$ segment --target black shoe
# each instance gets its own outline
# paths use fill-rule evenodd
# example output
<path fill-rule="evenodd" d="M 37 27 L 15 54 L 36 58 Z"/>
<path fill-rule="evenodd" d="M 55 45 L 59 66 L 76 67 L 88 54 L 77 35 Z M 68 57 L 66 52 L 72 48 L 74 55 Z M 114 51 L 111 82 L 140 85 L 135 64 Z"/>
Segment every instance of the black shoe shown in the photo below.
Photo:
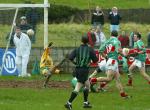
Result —
<path fill-rule="evenodd" d="M 89 102 L 84 102 L 83 108 L 92 108 L 92 107 Z"/>
<path fill-rule="evenodd" d="M 71 110 L 72 109 L 72 105 L 68 103 L 67 103 L 63 106 L 66 106 L 64 107 L 68 109 L 66 110 Z"/>

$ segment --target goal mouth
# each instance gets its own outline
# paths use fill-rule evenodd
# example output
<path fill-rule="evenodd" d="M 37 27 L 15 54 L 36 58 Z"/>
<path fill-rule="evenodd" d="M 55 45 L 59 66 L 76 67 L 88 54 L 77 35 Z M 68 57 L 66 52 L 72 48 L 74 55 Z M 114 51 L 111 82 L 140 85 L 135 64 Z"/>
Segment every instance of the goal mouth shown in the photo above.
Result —
<path fill-rule="evenodd" d="M 50 5 L 48 2 L 48 0 L 44 0 L 44 3 L 42 4 L 0 4 L 0 29 L 2 30 L 0 33 L 1 33 L 0 46 L 4 48 L 4 52 L 3 52 L 1 61 L 0 66 L 0 75 L 2 75 L 4 69 L 6 69 L 3 67 L 8 67 L 9 69 L 13 67 L 16 68 L 16 67 L 11 64 L 15 64 L 13 63 L 9 63 L 9 61 L 14 61 L 15 63 L 15 59 L 9 58 L 11 57 L 6 54 L 10 51 L 9 49 L 13 47 L 14 49 L 15 45 L 13 41 L 14 38 L 13 38 L 16 31 L 16 27 L 19 27 L 21 30 L 21 32 L 26 34 L 29 38 L 33 44 L 34 47 L 35 42 L 39 44 L 39 47 L 44 47 L 48 46 L 48 7 L 50 7 Z M 42 43 L 38 43 L 42 41 L 43 41 L 43 45 Z M 44 8 L 44 12 L 43 10 Z M 27 32 L 28 30 L 28 34 Z M 6 36 L 8 37 L 5 37 Z"/>

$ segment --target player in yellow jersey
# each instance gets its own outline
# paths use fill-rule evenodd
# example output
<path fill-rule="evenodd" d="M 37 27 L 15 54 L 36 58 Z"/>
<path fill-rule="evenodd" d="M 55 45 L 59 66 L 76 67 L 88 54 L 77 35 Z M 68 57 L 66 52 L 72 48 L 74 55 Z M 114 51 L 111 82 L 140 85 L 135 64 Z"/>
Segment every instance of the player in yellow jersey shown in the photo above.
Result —
<path fill-rule="evenodd" d="M 43 76 L 47 76 L 51 75 L 52 72 L 59 73 L 59 71 L 56 67 L 55 69 L 54 66 L 53 61 L 50 55 L 51 53 L 51 47 L 53 43 L 51 42 L 50 42 L 47 48 L 45 48 L 41 58 L 40 64 L 40 68 L 41 74 L 45 75 Z"/>

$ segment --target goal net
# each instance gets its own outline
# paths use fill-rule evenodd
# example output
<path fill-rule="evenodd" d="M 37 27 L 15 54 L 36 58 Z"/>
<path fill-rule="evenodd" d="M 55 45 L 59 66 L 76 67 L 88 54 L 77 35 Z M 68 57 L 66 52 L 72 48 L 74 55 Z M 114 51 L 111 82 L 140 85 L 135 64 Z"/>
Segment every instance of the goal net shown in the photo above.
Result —
<path fill-rule="evenodd" d="M 16 72 L 17 70 L 15 64 L 15 48 L 13 40 L 15 32 L 15 28 L 18 26 L 19 26 L 22 32 L 27 34 L 27 32 L 28 32 L 32 47 L 42 47 L 47 45 L 48 43 L 48 9 L 46 9 L 50 6 L 47 4 L 0 4 L 0 48 L 0 75 L 14 74 L 18 73 Z M 28 30 L 32 30 L 33 31 L 28 31 Z M 45 15 L 44 13 L 45 11 Z"/>

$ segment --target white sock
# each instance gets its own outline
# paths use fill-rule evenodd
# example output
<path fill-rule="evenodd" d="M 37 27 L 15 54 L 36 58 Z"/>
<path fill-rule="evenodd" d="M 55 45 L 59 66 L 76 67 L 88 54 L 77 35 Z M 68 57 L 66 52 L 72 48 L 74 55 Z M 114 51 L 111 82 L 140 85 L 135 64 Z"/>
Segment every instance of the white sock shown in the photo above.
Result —
<path fill-rule="evenodd" d="M 68 101 L 67 103 L 70 105 L 72 104 Z"/>

